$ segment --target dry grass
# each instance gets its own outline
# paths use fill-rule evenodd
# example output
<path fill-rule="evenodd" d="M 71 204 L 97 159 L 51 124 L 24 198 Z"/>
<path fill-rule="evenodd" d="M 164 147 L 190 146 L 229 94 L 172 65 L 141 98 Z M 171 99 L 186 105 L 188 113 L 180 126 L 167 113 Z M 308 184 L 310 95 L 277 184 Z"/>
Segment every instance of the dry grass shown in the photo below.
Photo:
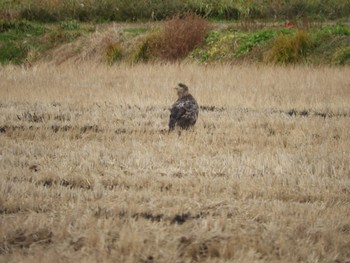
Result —
<path fill-rule="evenodd" d="M 194 65 L 147 65 L 106 67 L 93 64 L 72 65 L 68 63 L 61 67 L 38 65 L 28 69 L 9 66 L 0 68 L 0 261 L 5 262 L 287 262 L 350 262 L 350 68 L 316 68 L 298 67 L 292 68 L 241 66 L 202 67 Z M 194 131 L 169 134 L 165 132 L 169 113 L 167 109 L 175 97 L 172 87 L 180 81 L 188 84 L 202 107 L 200 118 Z"/>

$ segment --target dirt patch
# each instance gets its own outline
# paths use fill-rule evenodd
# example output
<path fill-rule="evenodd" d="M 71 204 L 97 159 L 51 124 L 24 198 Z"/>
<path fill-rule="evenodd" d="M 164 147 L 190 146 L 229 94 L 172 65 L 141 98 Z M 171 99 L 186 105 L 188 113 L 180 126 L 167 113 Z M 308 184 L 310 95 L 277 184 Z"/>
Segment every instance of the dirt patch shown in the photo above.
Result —
<path fill-rule="evenodd" d="M 74 126 L 68 125 L 64 125 L 62 126 L 58 125 L 55 125 L 51 126 L 52 131 L 56 133 L 59 132 L 65 132 L 73 130 L 79 130 L 79 133 L 85 133 L 89 132 L 98 133 L 103 132 L 103 129 L 99 128 L 99 126 L 97 125 L 85 125 L 81 127 Z"/>
<path fill-rule="evenodd" d="M 322 112 L 318 111 L 308 110 L 303 109 L 303 110 L 292 109 L 284 111 L 284 110 L 273 109 L 269 112 L 272 114 L 283 114 L 287 115 L 291 117 L 313 117 L 332 118 L 343 118 L 350 117 L 350 113 L 344 112 Z"/>
<path fill-rule="evenodd" d="M 14 207 L 10 209 L 8 208 L 1 208 L 0 211 L 0 215 L 3 214 L 15 214 L 21 211 L 21 208 L 19 207 Z"/>
<path fill-rule="evenodd" d="M 153 214 L 149 212 L 144 212 L 146 213 L 138 213 L 133 215 L 133 218 L 137 219 L 142 218 L 149 220 L 152 222 L 159 222 L 163 220 L 164 219 L 164 215 L 162 214 L 157 214 L 153 215 Z"/>
<path fill-rule="evenodd" d="M 17 115 L 17 119 L 21 121 L 25 121 L 29 122 L 40 123 L 45 121 L 54 120 L 62 122 L 65 121 L 70 121 L 71 119 L 70 115 L 66 114 L 60 114 L 54 115 L 47 113 L 41 113 L 31 112 L 27 111 L 19 115 Z"/>
<path fill-rule="evenodd" d="M 114 131 L 116 132 L 114 133 L 119 134 L 126 134 L 127 132 L 128 131 L 124 128 L 120 128 Z"/>
<path fill-rule="evenodd" d="M 197 214 L 193 215 L 189 212 L 177 214 L 173 216 L 166 216 L 162 214 L 153 214 L 150 212 L 146 212 L 142 213 L 137 213 L 133 215 L 132 214 L 132 218 L 138 219 L 142 218 L 148 220 L 152 222 L 161 222 L 161 221 L 165 222 L 169 222 L 172 224 L 176 224 L 181 225 L 190 220 L 196 220 L 204 217 L 208 214 L 207 213 L 201 212 Z"/>
<path fill-rule="evenodd" d="M 301 111 L 298 111 L 293 109 L 287 112 L 286 113 L 290 116 L 302 116 L 304 117 L 309 116 L 309 112 L 305 110 Z"/>
<path fill-rule="evenodd" d="M 189 219 L 190 219 L 191 214 L 189 213 L 185 213 L 176 215 L 175 216 L 172 220 L 171 223 L 174 224 L 180 224 L 180 225 L 184 223 Z"/>
<path fill-rule="evenodd" d="M 81 133 L 86 133 L 90 132 L 99 133 L 105 131 L 97 125 L 86 125 L 79 127 L 80 126 L 62 125 L 54 125 L 47 127 L 37 126 L 11 125 L 7 125 L 3 126 L 0 126 L 0 133 L 5 133 L 17 131 L 26 131 L 30 130 L 34 131 L 45 128 L 48 129 L 53 130 L 51 131 L 55 133 L 62 132 L 67 132 L 75 130 L 78 130 L 80 134 Z"/>
<path fill-rule="evenodd" d="M 51 178 L 47 179 L 41 180 L 36 183 L 36 185 L 43 186 L 47 188 L 49 188 L 53 186 L 61 186 L 66 187 L 70 189 L 80 188 L 81 189 L 89 190 L 93 188 L 93 185 L 91 184 L 86 180 L 80 179 L 80 178 L 68 180 L 64 179 L 60 179 L 58 180 Z"/>

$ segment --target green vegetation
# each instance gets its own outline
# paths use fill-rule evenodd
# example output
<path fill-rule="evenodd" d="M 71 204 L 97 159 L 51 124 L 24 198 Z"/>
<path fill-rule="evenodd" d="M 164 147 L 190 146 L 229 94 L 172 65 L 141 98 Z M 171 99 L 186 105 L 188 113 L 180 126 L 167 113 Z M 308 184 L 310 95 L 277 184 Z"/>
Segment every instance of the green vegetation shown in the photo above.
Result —
<path fill-rule="evenodd" d="M 296 29 L 282 29 L 274 28 L 259 30 L 251 32 L 230 30 L 231 29 L 219 30 L 212 30 L 207 36 L 202 46 L 196 49 L 191 53 L 191 57 L 200 63 L 231 62 L 238 62 L 242 61 L 281 64 L 290 64 L 301 63 L 320 64 L 349 65 L 350 27 L 343 24 L 336 24 L 336 25 L 321 27 L 314 27 L 302 30 Z"/>
<path fill-rule="evenodd" d="M 333 56 L 332 63 L 336 65 L 350 65 L 350 47 L 345 47 L 341 48 L 338 48 L 334 54 Z"/>
<path fill-rule="evenodd" d="M 334 65 L 350 65 L 350 28 L 346 23 L 328 24 L 323 27 L 321 23 L 305 25 L 295 22 L 293 27 L 288 29 L 282 24 L 260 24 L 258 28 L 253 25 L 247 29 L 244 25 L 240 28 L 235 24 L 212 24 L 198 15 L 188 14 L 175 17 L 153 26 L 149 25 L 135 26 L 130 25 L 125 26 L 120 25 L 117 31 L 107 25 L 102 25 L 97 34 L 90 37 L 94 42 L 84 41 L 89 39 L 89 33 L 95 32 L 95 26 L 75 20 L 67 20 L 56 23 L 41 23 L 24 20 L 0 20 L 0 63 L 4 64 L 9 63 L 17 64 L 34 62 L 50 54 L 55 54 L 50 51 L 63 44 L 75 42 L 71 47 L 63 48 L 60 54 L 66 50 L 70 57 L 74 55 L 79 56 L 79 50 L 87 50 L 88 45 L 92 45 L 93 53 L 102 55 L 98 61 L 105 61 L 109 64 L 117 63 L 122 61 L 134 63 L 160 61 L 177 61 L 185 59 L 196 61 L 200 63 L 238 63 L 243 62 L 286 64 L 305 63 L 317 65 L 323 64 Z M 85 36 L 81 41 L 76 41 L 80 36 Z M 74 52 L 68 49 L 73 48 Z"/>
<path fill-rule="evenodd" d="M 39 49 L 40 44 L 36 41 L 40 36 L 44 35 L 45 31 L 44 27 L 40 25 L 31 23 L 24 21 L 0 21 L 0 62 L 3 63 L 10 62 L 15 64 L 19 64 L 25 61 L 28 56 L 34 56 Z"/>
<path fill-rule="evenodd" d="M 27 62 L 32 62 L 44 55 L 46 51 L 65 43 L 73 41 L 85 33 L 93 31 L 94 27 L 85 23 L 82 27 L 77 21 L 70 21 L 62 22 L 59 24 L 41 24 L 24 20 L 16 21 L 18 20 L 2 20 L 0 23 L 0 63 L 4 64 L 8 63 L 19 64 Z"/>
<path fill-rule="evenodd" d="M 269 1 L 253 0 L 249 1 L 237 0 L 129 0 L 62 0 L 58 1 L 40 0 L 24 0 L 20 1 L 10 0 L 6 0 L 0 2 L 0 19 L 9 16 L 15 16 L 19 18 L 44 22 L 52 22 L 69 20 L 90 21 L 128 21 L 151 20 L 160 20 L 179 13 L 187 12 L 191 12 L 207 18 L 219 20 L 260 19 L 289 19 L 299 17 L 306 17 L 319 20 L 337 19 L 347 17 L 350 12 L 350 0 L 273 0 Z"/>
<path fill-rule="evenodd" d="M 252 50 L 255 47 L 265 42 L 266 42 L 276 36 L 277 33 L 276 30 L 270 29 L 268 30 L 264 30 L 256 32 L 250 34 L 246 34 L 242 35 L 241 40 L 241 44 L 240 44 L 238 49 L 233 53 L 233 57 L 235 58 L 246 54 Z"/>
<path fill-rule="evenodd" d="M 332 64 L 345 64 L 350 65 L 349 59 L 345 59 L 346 57 L 346 50 L 350 45 L 350 27 L 346 25 L 342 24 L 337 24 L 333 26 L 329 26 L 318 28 L 313 29 L 312 39 L 314 46 L 309 55 L 311 61 L 314 61 L 314 63 L 318 64 L 326 62 Z M 345 55 L 344 59 L 340 58 Z"/>
<path fill-rule="evenodd" d="M 224 61 L 229 60 L 230 55 L 234 51 L 235 45 L 235 40 L 238 34 L 230 31 L 217 30 L 213 30 L 206 36 L 205 42 L 202 46 L 197 48 L 192 52 L 191 57 L 201 63 L 204 63 L 216 61 Z"/>
<path fill-rule="evenodd" d="M 69 21 L 64 21 L 60 23 L 60 27 L 63 29 L 68 30 L 76 30 L 80 28 L 79 22 L 75 20 L 67 20 Z"/>

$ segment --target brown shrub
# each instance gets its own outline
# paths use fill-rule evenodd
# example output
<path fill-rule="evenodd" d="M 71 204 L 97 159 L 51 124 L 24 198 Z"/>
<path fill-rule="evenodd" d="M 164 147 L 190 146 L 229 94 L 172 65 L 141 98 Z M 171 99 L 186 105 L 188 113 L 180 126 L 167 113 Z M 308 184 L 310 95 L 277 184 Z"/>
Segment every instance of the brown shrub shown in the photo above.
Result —
<path fill-rule="evenodd" d="M 166 21 L 164 28 L 158 35 L 148 42 L 148 50 L 152 57 L 160 58 L 160 59 L 173 61 L 184 58 L 196 47 L 202 44 L 209 29 L 209 25 L 207 21 L 198 15 L 188 13 L 182 16 L 178 15 Z"/>

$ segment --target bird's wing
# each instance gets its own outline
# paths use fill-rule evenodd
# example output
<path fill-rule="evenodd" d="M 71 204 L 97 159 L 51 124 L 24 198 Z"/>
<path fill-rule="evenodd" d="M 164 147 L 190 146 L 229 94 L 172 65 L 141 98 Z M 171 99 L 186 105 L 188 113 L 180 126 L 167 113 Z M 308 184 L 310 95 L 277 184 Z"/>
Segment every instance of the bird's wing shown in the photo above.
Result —
<path fill-rule="evenodd" d="M 188 100 L 184 102 L 184 106 L 183 106 L 185 110 L 185 112 L 191 115 L 193 114 L 198 115 L 198 111 L 199 107 L 197 102 L 195 101 L 197 100 L 191 99 L 189 100 Z"/>
<path fill-rule="evenodd" d="M 171 110 L 171 113 L 169 123 L 169 130 L 174 129 L 176 123 L 186 112 L 185 102 L 178 102 L 174 104 Z"/>

